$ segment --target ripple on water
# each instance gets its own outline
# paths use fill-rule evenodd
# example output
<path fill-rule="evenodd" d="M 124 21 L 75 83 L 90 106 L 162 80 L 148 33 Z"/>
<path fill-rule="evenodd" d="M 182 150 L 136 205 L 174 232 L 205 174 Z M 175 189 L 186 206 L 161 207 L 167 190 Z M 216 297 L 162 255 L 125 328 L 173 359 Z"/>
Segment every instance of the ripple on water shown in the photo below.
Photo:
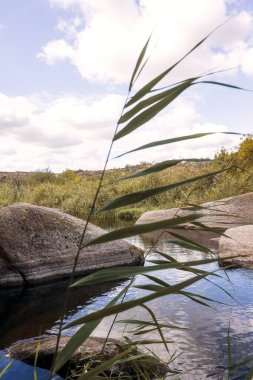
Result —
<path fill-rule="evenodd" d="M 211 303 L 212 308 L 205 307 L 179 294 L 165 297 L 153 301 L 148 304 L 155 312 L 157 317 L 164 323 L 170 323 L 190 327 L 190 330 L 165 330 L 168 338 L 174 341 L 170 346 L 170 350 L 181 354 L 173 363 L 174 367 L 180 369 L 184 372 L 179 378 L 185 380 L 220 379 L 222 373 L 227 364 L 228 356 L 228 346 L 227 341 L 229 324 L 230 328 L 231 344 L 234 363 L 253 353 L 253 311 L 253 271 L 245 269 L 232 269 L 225 274 L 221 269 L 219 273 L 221 277 L 212 277 L 212 283 L 203 279 L 186 290 L 214 299 L 220 303 Z M 44 323 L 43 330 L 46 334 L 56 333 L 58 329 L 61 302 L 57 303 L 53 297 L 53 291 L 61 301 L 62 287 L 53 290 L 49 287 L 36 294 L 23 294 L 11 299 L 13 309 L 8 311 L 10 320 L 14 320 L 20 312 L 22 322 L 16 325 L 11 337 L 0 333 L 0 345 L 4 335 L 6 341 L 17 340 L 27 336 L 28 327 L 31 320 L 30 310 L 35 310 L 34 316 L 35 324 L 40 322 L 39 316 L 42 313 Z M 73 302 L 69 309 L 66 322 L 85 315 L 106 305 L 124 285 L 125 281 L 117 284 L 110 284 L 92 289 L 79 289 L 74 293 Z M 198 252 L 185 250 L 163 240 L 158 247 L 180 261 L 186 261 L 206 258 L 207 256 Z M 159 278 L 172 284 L 189 278 L 191 274 L 183 271 L 171 270 L 159 271 Z M 25 364 L 15 363 L 12 368 L 11 374 L 18 370 L 21 375 L 20 380 L 30 380 Z M 148 250 L 151 245 L 153 239 L 138 237 L 130 239 L 131 243 L 141 246 Z M 144 317 L 142 309 L 136 309 L 123 314 L 122 318 L 128 317 L 140 318 Z M 132 288 L 125 299 L 134 299 L 138 296 L 146 294 L 144 290 Z M 106 334 L 111 318 L 107 318 L 98 328 L 97 333 L 102 336 Z M 220 269 L 216 263 L 200 266 L 203 270 L 216 271 Z M 163 346 L 156 346 L 157 351 L 161 357 L 167 357 Z M 119 337 L 123 327 L 117 323 L 115 335 Z M 141 276 L 137 276 L 136 283 L 141 284 L 148 280 Z M 237 379 L 243 379 L 246 369 L 237 372 Z M 0 315 L 3 321 L 6 310 L 3 303 Z M 234 298 L 228 297 L 230 296 L 220 288 L 226 289 Z M 72 334 L 75 329 L 70 329 L 66 334 Z M 44 380 L 44 373 L 41 373 L 40 380 Z M 157 254 L 153 254 L 149 258 L 157 258 Z M 20 311 L 27 307 L 26 313 Z M 3 377 L 8 380 L 13 377 Z M 37 302 L 39 297 L 42 302 Z"/>

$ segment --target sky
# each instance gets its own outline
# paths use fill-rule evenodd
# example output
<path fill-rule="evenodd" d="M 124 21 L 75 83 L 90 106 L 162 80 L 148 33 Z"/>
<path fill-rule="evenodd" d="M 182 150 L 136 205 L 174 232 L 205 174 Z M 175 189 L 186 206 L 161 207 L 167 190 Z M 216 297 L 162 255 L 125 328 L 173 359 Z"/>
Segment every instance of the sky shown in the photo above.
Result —
<path fill-rule="evenodd" d="M 161 82 L 159 86 L 166 86 L 189 77 L 209 72 L 227 70 L 207 78 L 247 88 L 253 90 L 253 0 L 23 0 L 0 0 L 0 171 L 33 171 L 48 168 L 56 173 L 68 169 L 102 169 L 116 125 L 126 99 L 130 77 L 140 52 L 151 32 L 152 36 L 147 52 L 150 58 L 133 89 L 132 94 L 179 59 L 198 42 L 217 26 L 228 20 Z M 252 134 L 253 92 L 234 90 L 209 84 L 199 84 L 187 90 L 151 121 L 145 124 L 129 135 L 114 143 L 108 167 L 113 168 L 141 162 L 158 162 L 169 159 L 210 158 L 223 146 L 230 151 L 240 144 L 240 136 L 218 133 L 204 138 L 162 146 L 130 154 L 118 159 L 114 157 L 149 142 L 201 132 L 236 132 L 246 134 Z"/>

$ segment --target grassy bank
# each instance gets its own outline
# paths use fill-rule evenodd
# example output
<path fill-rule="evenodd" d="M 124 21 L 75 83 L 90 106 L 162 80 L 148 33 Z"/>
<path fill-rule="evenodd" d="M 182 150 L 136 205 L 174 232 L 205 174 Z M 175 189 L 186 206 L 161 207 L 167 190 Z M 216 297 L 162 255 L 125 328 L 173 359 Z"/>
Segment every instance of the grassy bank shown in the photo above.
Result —
<path fill-rule="evenodd" d="M 115 211 L 111 211 L 110 216 L 124 219 L 135 220 L 146 210 L 178 207 L 188 203 L 200 204 L 204 202 L 220 199 L 248 192 L 253 191 L 253 164 L 251 159 L 240 159 L 242 142 L 237 152 L 229 153 L 222 149 L 215 158 L 220 162 L 206 162 L 200 163 L 190 162 L 179 164 L 161 172 L 147 176 L 134 179 L 123 180 L 125 177 L 145 169 L 151 165 L 146 163 L 135 166 L 128 166 L 122 169 L 115 169 L 107 171 L 104 183 L 99 196 L 96 208 L 96 213 L 105 204 L 115 198 L 128 193 L 166 185 L 172 183 L 179 182 L 187 178 L 199 176 L 208 172 L 218 170 L 225 165 L 233 163 L 238 167 L 200 181 L 195 184 L 187 184 L 176 189 L 148 199 L 137 204 L 133 207 L 123 207 Z M 1 173 L 0 180 L 0 207 L 6 206 L 18 202 L 26 202 L 39 205 L 58 208 L 78 217 L 86 217 L 92 202 L 98 183 L 100 171 L 73 171 L 67 170 L 59 175 L 46 170 L 33 173 Z M 108 213 L 99 213 L 100 217 L 108 217 Z M 246 158 L 250 158 L 249 152 L 246 152 Z"/>

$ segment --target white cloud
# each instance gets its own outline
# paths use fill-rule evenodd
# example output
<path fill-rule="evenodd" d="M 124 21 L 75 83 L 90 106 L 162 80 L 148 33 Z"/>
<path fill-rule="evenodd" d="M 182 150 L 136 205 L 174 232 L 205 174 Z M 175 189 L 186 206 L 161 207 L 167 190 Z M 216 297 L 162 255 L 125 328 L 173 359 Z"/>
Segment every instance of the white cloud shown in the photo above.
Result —
<path fill-rule="evenodd" d="M 67 13 L 70 19 L 61 19 L 55 27 L 63 34 L 61 39 L 48 41 L 38 54 L 38 58 L 50 65 L 67 60 L 74 66 L 85 80 L 113 85 L 113 94 L 86 97 L 74 95 L 53 97 L 43 95 L 16 97 L 0 94 L 0 129 L 1 133 L 0 150 L 0 170 L 35 170 L 50 165 L 53 171 L 61 171 L 66 168 L 101 169 L 105 159 L 115 128 L 115 122 L 120 113 L 124 100 L 123 96 L 118 94 L 117 85 L 128 82 L 138 53 L 151 30 L 156 25 L 150 48 L 153 53 L 148 66 L 144 71 L 144 76 L 149 79 L 174 62 L 211 30 L 227 18 L 226 0 L 179 0 L 175 1 L 151 0 L 140 0 L 138 8 L 136 0 L 120 1 L 112 0 L 50 0 L 50 5 L 65 8 L 74 7 L 75 12 Z M 252 17 L 247 11 L 240 11 L 236 16 L 220 29 L 196 52 L 176 69 L 174 79 L 201 73 L 209 69 L 243 65 L 242 72 L 248 75 L 253 75 L 253 40 L 249 38 L 252 27 Z M 199 106 L 203 100 L 200 94 L 190 90 L 178 99 L 151 122 L 114 144 L 112 157 L 152 141 L 201 132 L 217 132 L 228 131 L 235 127 L 234 120 L 228 125 L 224 122 L 219 123 L 211 116 L 205 117 Z M 223 145 L 230 149 L 238 143 L 238 137 L 227 135 L 213 135 L 205 138 L 177 143 L 135 153 L 117 160 L 111 160 L 108 167 L 114 167 L 137 163 L 141 161 L 157 161 L 173 158 L 210 157 Z"/>
<path fill-rule="evenodd" d="M 47 44 L 47 45 L 43 47 L 42 52 L 37 55 L 38 58 L 43 58 L 46 62 L 47 64 L 52 65 L 57 61 L 68 59 L 72 60 L 73 53 L 73 49 L 72 48 L 63 38 L 59 40 L 52 41 Z"/>
<path fill-rule="evenodd" d="M 66 96 L 51 100 L 44 96 L 20 97 L 9 97 L 0 93 L 0 110 L 5 110 L 0 113 L 0 129 L 1 133 L 0 152 L 0 170 L 34 170 L 50 166 L 53 171 L 61 171 L 67 168 L 78 169 L 100 169 L 104 162 L 115 128 L 115 122 L 119 114 L 124 100 L 122 96 L 115 94 L 97 97 L 86 97 Z M 112 157 L 151 141 L 205 131 L 226 131 L 229 127 L 207 122 L 202 114 L 196 111 L 196 105 L 186 97 L 182 97 L 152 121 L 125 138 L 116 142 L 113 149 Z M 233 136 L 215 136 L 198 140 L 165 146 L 129 155 L 128 157 L 110 161 L 109 167 L 125 166 L 126 162 L 130 164 L 137 163 L 141 161 L 157 161 L 170 158 L 205 157 L 214 154 L 218 146 L 225 145 L 234 147 L 236 140 Z"/>
<path fill-rule="evenodd" d="M 140 0 L 138 6 L 135 0 L 120 2 L 116 0 L 95 0 L 91 2 L 87 0 L 49 0 L 52 5 L 67 8 L 74 5 L 79 7 L 79 16 L 85 20 L 83 23 L 74 19 L 62 21 L 60 29 L 67 34 L 63 39 L 48 42 L 37 56 L 50 64 L 54 64 L 61 60 L 69 60 L 77 69 L 83 78 L 92 82 L 111 83 L 124 83 L 128 82 L 136 58 L 148 35 L 155 25 L 153 39 L 153 46 L 158 42 L 150 62 L 152 68 L 145 69 L 147 79 L 159 72 L 177 59 L 211 30 L 227 18 L 226 0 L 178 0 L 174 2 L 159 0 Z M 217 66 L 220 68 L 244 65 L 243 69 L 246 74 L 251 75 L 253 45 L 249 38 L 252 28 L 252 15 L 242 10 L 220 29 L 195 53 L 181 65 L 175 74 L 179 77 L 203 72 Z M 72 42 L 67 38 L 71 34 Z"/>

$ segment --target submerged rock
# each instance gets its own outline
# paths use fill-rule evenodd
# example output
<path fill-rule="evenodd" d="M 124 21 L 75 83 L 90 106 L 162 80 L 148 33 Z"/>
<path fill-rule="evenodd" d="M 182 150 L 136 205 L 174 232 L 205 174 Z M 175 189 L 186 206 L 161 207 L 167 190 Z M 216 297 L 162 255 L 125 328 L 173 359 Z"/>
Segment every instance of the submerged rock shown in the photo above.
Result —
<path fill-rule="evenodd" d="M 75 373 L 82 373 L 83 366 L 89 362 L 91 366 L 97 366 L 112 358 L 121 352 L 131 349 L 128 355 L 139 356 L 143 356 L 138 363 L 139 368 L 149 375 L 148 379 L 155 379 L 160 378 L 160 375 L 165 375 L 169 368 L 162 362 L 153 356 L 145 354 L 134 347 L 126 344 L 122 344 L 119 340 L 109 338 L 106 343 L 104 338 L 94 337 L 89 337 L 75 352 L 70 359 L 58 372 L 62 377 L 70 379 L 76 378 Z M 56 336 L 52 336 L 46 338 L 23 341 L 14 344 L 8 349 L 9 356 L 13 359 L 22 361 L 30 365 L 35 365 L 36 352 L 38 352 L 36 366 L 47 369 L 51 369 L 51 367 L 56 346 Z M 139 379 L 139 375 L 134 366 L 132 361 L 125 361 L 127 362 L 112 365 L 104 373 L 108 371 L 108 375 L 116 375 L 123 372 L 131 376 L 131 379 Z M 69 341 L 71 337 L 63 336 L 60 340 L 59 349 L 61 350 Z"/>
<path fill-rule="evenodd" d="M 34 365 L 35 361 L 36 353 L 38 350 L 38 354 L 36 366 L 42 368 L 50 370 L 52 365 L 54 355 L 56 347 L 56 343 L 57 339 L 55 335 L 47 338 L 26 340 L 13 344 L 8 350 L 9 355 L 12 359 L 19 360 L 30 365 Z M 104 343 L 104 338 L 94 337 L 89 337 L 87 341 L 78 348 L 70 359 L 58 373 L 65 377 L 70 369 L 75 369 L 79 364 L 81 360 L 84 356 L 94 357 L 98 360 L 105 361 L 117 354 L 118 350 L 116 343 L 120 343 L 115 340 L 109 339 L 102 354 L 101 353 Z M 60 340 L 59 349 L 60 350 L 67 344 L 70 339 L 68 336 L 62 336 Z"/>
<path fill-rule="evenodd" d="M 229 229 L 224 232 L 227 237 L 221 236 L 219 243 L 219 256 L 222 260 L 223 264 L 236 266 L 238 267 L 253 268 L 253 225 L 247 225 Z M 227 259 L 231 256 L 238 256 L 233 258 Z"/>
<path fill-rule="evenodd" d="M 7 287 L 25 284 L 33 285 L 70 277 L 85 221 L 62 212 L 58 210 L 24 203 L 20 203 L 5 207 L 0 209 L 0 287 Z M 134 246 L 123 240 L 86 247 L 81 250 L 75 273 L 76 276 L 90 273 L 99 269 L 112 267 L 142 264 L 144 259 L 141 249 Z M 102 234 L 106 231 L 90 223 L 89 224 L 84 239 L 84 244 Z"/>
<path fill-rule="evenodd" d="M 171 209 L 152 211 L 146 212 L 137 220 L 137 224 L 149 223 L 172 218 L 179 216 L 186 216 L 191 213 L 206 214 L 201 218 L 197 220 L 213 228 L 225 229 L 237 226 L 249 224 L 253 223 L 253 192 L 244 194 L 212 202 L 208 202 L 201 205 L 204 209 L 196 210 L 192 212 L 188 210 L 175 208 Z M 191 225 L 187 224 L 184 226 L 195 228 Z"/>

